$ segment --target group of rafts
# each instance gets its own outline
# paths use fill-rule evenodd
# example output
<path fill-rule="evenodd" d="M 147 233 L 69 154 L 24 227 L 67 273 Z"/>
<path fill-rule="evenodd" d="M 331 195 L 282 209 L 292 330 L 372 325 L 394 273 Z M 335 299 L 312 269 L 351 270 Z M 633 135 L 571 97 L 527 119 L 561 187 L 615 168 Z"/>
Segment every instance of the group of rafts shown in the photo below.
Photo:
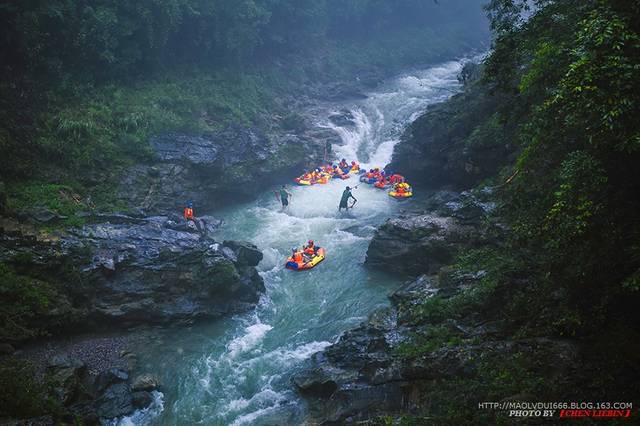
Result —
<path fill-rule="evenodd" d="M 409 198 L 413 195 L 411 186 L 407 183 L 402 175 L 391 173 L 385 173 L 385 171 L 379 168 L 375 168 L 368 171 L 361 169 L 358 163 L 353 160 L 349 165 L 344 158 L 338 165 L 328 165 L 319 167 L 309 172 L 306 172 L 301 176 L 293 180 L 299 185 L 308 186 L 318 184 L 326 184 L 332 179 L 348 179 L 354 174 L 359 176 L 360 182 L 370 184 L 379 189 L 389 189 L 388 195 L 397 199 Z"/>
<path fill-rule="evenodd" d="M 298 185 L 307 186 L 318 184 L 326 184 L 332 179 L 348 179 L 353 175 L 359 175 L 360 182 L 370 184 L 379 189 L 389 189 L 388 195 L 397 199 L 411 198 L 413 195 L 411 186 L 407 183 L 402 175 L 386 172 L 378 167 L 368 171 L 362 170 L 357 162 L 353 161 L 349 164 L 343 158 L 339 164 L 322 166 L 304 174 L 294 180 Z M 311 239 L 302 249 L 292 249 L 292 254 L 286 261 L 285 267 L 294 270 L 306 270 L 314 267 L 325 259 L 325 248 L 317 247 Z"/>

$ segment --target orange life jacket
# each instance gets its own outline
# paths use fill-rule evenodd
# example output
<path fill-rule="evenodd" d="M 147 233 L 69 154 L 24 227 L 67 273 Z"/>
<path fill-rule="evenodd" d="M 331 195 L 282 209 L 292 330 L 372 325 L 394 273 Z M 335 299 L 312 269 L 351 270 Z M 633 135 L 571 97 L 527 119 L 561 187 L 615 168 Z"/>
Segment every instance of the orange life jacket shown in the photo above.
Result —
<path fill-rule="evenodd" d="M 304 252 L 305 253 L 310 255 L 314 255 L 315 253 L 315 248 L 312 246 L 307 246 L 309 247 L 305 247 Z"/>
<path fill-rule="evenodd" d="M 293 260 L 297 263 L 299 263 L 303 261 L 303 257 L 301 252 L 297 251 L 299 252 L 294 253 L 293 258 Z"/>
<path fill-rule="evenodd" d="M 187 206 L 184 210 L 184 218 L 188 220 L 189 219 L 193 219 L 193 209 L 188 207 Z"/>

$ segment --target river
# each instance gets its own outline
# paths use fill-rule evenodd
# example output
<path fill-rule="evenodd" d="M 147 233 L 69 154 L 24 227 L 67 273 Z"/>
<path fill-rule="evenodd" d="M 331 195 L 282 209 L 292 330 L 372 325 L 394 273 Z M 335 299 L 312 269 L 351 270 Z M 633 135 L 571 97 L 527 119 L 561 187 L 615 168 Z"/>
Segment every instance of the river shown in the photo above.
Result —
<path fill-rule="evenodd" d="M 289 211 L 282 212 L 273 191 L 267 191 L 255 201 L 215 213 L 226 221 L 215 239 L 235 239 L 251 241 L 263 251 L 264 257 L 258 268 L 265 282 L 266 292 L 255 310 L 228 318 L 187 327 L 159 331 L 151 343 L 138 350 L 142 369 L 159 373 L 163 388 L 150 408 L 118 421 L 119 425 L 187 425 L 298 424 L 304 417 L 304 403 L 291 388 L 290 376 L 304 365 L 304 360 L 334 342 L 342 332 L 359 324 L 376 308 L 387 305 L 387 295 L 402 283 L 393 277 L 364 267 L 365 253 L 376 226 L 412 201 L 399 202 L 387 196 L 386 192 L 362 184 L 353 192 L 358 201 L 354 209 L 347 214 L 336 212 L 342 190 L 347 184 L 356 185 L 356 178 L 345 181 L 334 180 L 326 185 L 289 188 L 293 195 Z M 333 147 L 337 158 L 358 159 L 364 167 L 386 165 L 404 128 L 432 103 L 443 101 L 459 89 L 457 78 L 465 59 L 444 63 L 427 69 L 408 72 L 384 82 L 364 99 L 345 103 L 320 105 L 311 112 L 318 125 L 333 128 L 341 137 L 342 143 Z M 292 272 L 283 268 L 284 260 L 292 247 L 299 246 L 310 238 L 327 250 L 327 259 L 311 271 Z M 354 117 L 355 126 L 337 127 L 328 120 L 331 113 L 348 109 Z"/>

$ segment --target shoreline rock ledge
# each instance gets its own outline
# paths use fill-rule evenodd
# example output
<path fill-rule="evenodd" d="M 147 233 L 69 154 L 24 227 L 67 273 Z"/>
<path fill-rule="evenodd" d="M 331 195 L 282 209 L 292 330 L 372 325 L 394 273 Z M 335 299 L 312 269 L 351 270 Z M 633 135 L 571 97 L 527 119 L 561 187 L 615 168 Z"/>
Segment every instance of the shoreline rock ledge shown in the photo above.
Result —
<path fill-rule="evenodd" d="M 14 265 L 17 270 L 27 269 L 30 274 L 49 284 L 51 288 L 50 300 L 55 308 L 38 316 L 32 326 L 56 333 L 64 331 L 91 331 L 115 326 L 124 327 L 147 324 L 173 324 L 179 322 L 190 322 L 202 318 L 213 318 L 250 309 L 255 306 L 265 289 L 263 281 L 255 268 L 262 259 L 262 253 L 251 243 L 233 241 L 217 242 L 209 236 L 221 222 L 211 217 L 201 217 L 197 225 L 178 217 L 157 216 L 127 219 L 119 216 L 117 220 L 96 223 L 70 229 L 45 238 L 5 232 L 0 238 L 0 260 Z"/>

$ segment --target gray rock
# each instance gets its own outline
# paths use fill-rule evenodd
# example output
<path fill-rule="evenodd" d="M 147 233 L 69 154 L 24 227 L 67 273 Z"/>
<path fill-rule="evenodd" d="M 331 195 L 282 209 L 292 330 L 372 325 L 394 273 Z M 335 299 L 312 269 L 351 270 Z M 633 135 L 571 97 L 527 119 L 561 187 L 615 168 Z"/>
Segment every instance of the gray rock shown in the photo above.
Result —
<path fill-rule="evenodd" d="M 148 407 L 153 401 L 153 397 L 150 392 L 142 391 L 137 391 L 132 393 L 132 402 L 133 406 L 137 409 L 142 409 Z"/>
<path fill-rule="evenodd" d="M 297 375 L 292 378 L 292 382 L 301 394 L 324 398 L 329 398 L 338 389 L 338 385 L 330 375 L 325 374 L 322 369 L 307 370 Z"/>
<path fill-rule="evenodd" d="M 255 267 L 263 257 L 260 251 L 250 243 L 236 242 L 215 243 L 210 234 L 221 222 L 211 217 L 206 217 L 205 230 L 177 227 L 173 217 L 152 216 L 130 220 L 119 216 L 118 223 L 102 222 L 71 229 L 45 241 L 5 234 L 0 235 L 0 261 L 10 261 L 19 253 L 29 260 L 29 269 L 43 279 L 64 282 L 68 280 L 69 265 L 73 265 L 73 274 L 79 285 L 59 286 L 59 298 L 49 313 L 40 315 L 33 320 L 46 329 L 50 324 L 77 321 L 76 329 L 93 329 L 116 325 L 127 326 L 138 324 L 162 324 L 216 317 L 245 310 L 255 305 L 264 289 L 264 284 Z"/>
<path fill-rule="evenodd" d="M 497 105 L 495 98 L 482 92 L 484 85 L 468 85 L 470 89 L 454 96 L 447 101 L 428 106 L 424 114 L 408 126 L 402 137 L 401 142 L 395 146 L 390 169 L 400 171 L 410 179 L 411 183 L 422 188 L 435 188 L 440 189 L 448 186 L 457 189 L 474 187 L 483 179 L 495 176 L 500 169 L 512 160 L 515 145 L 510 146 L 497 138 L 483 136 L 481 130 L 478 135 L 474 134 L 485 127 L 487 118 L 491 116 Z M 483 111 L 487 114 L 467 114 L 460 120 L 461 111 L 469 111 L 468 103 L 474 104 L 478 111 Z"/>
<path fill-rule="evenodd" d="M 474 244 L 479 239 L 479 233 L 475 227 L 462 224 L 450 217 L 442 217 L 429 214 L 414 214 L 395 218 L 389 220 L 379 228 L 371 242 L 367 252 L 366 264 L 374 267 L 378 267 L 410 276 L 421 274 L 434 274 L 443 266 L 452 262 L 455 256 L 461 248 Z"/>
<path fill-rule="evenodd" d="M 136 206 L 153 213 L 181 212 L 184 204 L 188 200 L 194 201 L 195 213 L 220 207 L 220 199 L 230 200 L 254 197 L 267 186 L 299 172 L 310 156 L 319 157 L 312 151 L 320 151 L 313 135 L 266 135 L 259 128 L 231 125 L 219 131 L 205 134 L 186 134 L 172 133 L 157 136 L 151 139 L 151 146 L 159 161 L 152 165 L 138 164 L 128 169 L 123 175 L 119 196 L 131 206 Z"/>
<path fill-rule="evenodd" d="M 134 378 L 132 382 L 131 387 L 133 391 L 152 391 L 157 389 L 160 387 L 160 383 L 159 379 L 155 376 L 150 374 L 143 374 Z"/>
<path fill-rule="evenodd" d="M 261 253 L 256 246 L 252 244 L 247 242 L 232 241 L 226 240 L 228 241 L 224 241 L 224 246 L 228 247 L 233 250 L 237 258 L 238 262 L 244 265 L 251 266 L 257 266 L 263 257 L 262 251 Z"/>
<path fill-rule="evenodd" d="M 67 218 L 66 216 L 59 215 L 52 211 L 46 208 L 42 208 L 29 213 L 30 218 L 37 222 L 44 223 L 49 223 L 58 222 Z"/>
<path fill-rule="evenodd" d="M 72 359 L 62 353 L 53 357 L 49 362 L 47 369 L 47 376 L 52 386 L 54 396 L 63 404 L 67 405 L 73 402 L 80 394 L 84 378 L 86 371 L 86 367 L 84 363 L 76 359 Z"/>
<path fill-rule="evenodd" d="M 124 383 L 117 383 L 108 387 L 100 397 L 96 400 L 97 409 L 97 413 L 100 418 L 110 419 L 130 414 L 135 410 L 131 390 L 128 384 Z"/>
<path fill-rule="evenodd" d="M 416 280 L 408 282 L 399 289 L 393 292 L 389 297 L 394 304 L 420 302 L 426 300 L 439 292 L 433 279 L 425 275 L 421 275 Z"/>
<path fill-rule="evenodd" d="M 111 368 L 101 372 L 96 378 L 94 384 L 94 388 L 97 393 L 100 393 L 113 384 L 126 382 L 129 378 L 129 374 L 125 370 L 117 368 Z"/>

